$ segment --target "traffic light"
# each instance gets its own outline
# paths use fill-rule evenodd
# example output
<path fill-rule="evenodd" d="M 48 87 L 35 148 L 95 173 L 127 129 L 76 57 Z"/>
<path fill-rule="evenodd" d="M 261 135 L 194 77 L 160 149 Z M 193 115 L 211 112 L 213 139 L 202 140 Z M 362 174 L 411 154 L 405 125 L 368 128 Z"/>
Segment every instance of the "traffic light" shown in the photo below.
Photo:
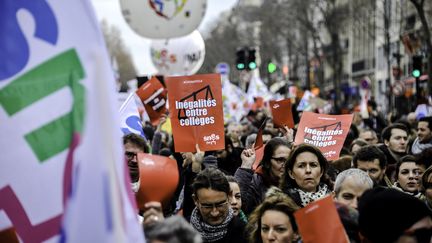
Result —
<path fill-rule="evenodd" d="M 248 51 L 248 64 L 247 68 L 250 70 L 253 70 L 257 68 L 256 59 L 256 55 L 255 57 L 256 50 L 254 49 L 252 49 Z"/>
<path fill-rule="evenodd" d="M 246 53 L 245 49 L 239 49 L 241 50 L 237 50 L 236 54 L 237 58 L 236 61 L 236 66 L 237 70 L 244 70 L 246 67 Z"/>
<path fill-rule="evenodd" d="M 270 61 L 267 66 L 268 73 L 270 73 L 270 74 L 275 72 L 277 69 L 276 63 L 275 65 L 274 63 Z"/>
<path fill-rule="evenodd" d="M 412 76 L 416 78 L 420 77 L 422 74 L 422 56 L 413 56 L 412 59 Z"/>

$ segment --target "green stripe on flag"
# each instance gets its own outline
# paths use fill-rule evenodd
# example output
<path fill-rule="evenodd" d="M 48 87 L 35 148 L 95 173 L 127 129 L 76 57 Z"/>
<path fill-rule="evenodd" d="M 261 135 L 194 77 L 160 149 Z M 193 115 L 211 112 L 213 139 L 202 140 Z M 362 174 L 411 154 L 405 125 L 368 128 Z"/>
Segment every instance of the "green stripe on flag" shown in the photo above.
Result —
<path fill-rule="evenodd" d="M 13 115 L 41 99 L 65 87 L 70 87 L 73 98 L 73 106 L 71 112 L 25 135 L 27 141 L 38 158 L 40 163 L 69 147 L 74 132 L 82 132 L 84 117 L 84 87 L 78 82 L 86 76 L 75 49 L 70 49 L 48 60 L 14 80 L 8 85 L 0 91 L 0 103 L 9 115 Z"/>

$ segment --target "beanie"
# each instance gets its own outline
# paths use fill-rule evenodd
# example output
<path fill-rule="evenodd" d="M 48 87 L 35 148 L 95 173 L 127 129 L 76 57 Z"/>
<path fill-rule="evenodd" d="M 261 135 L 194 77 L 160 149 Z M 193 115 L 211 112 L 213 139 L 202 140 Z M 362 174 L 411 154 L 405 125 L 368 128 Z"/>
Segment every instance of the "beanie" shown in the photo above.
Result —
<path fill-rule="evenodd" d="M 363 194 L 359 201 L 358 207 L 359 215 L 359 226 L 361 234 L 372 242 L 382 243 L 393 242 L 397 240 L 401 235 L 415 223 L 425 217 L 430 216 L 430 212 L 425 204 L 417 198 L 406 193 L 393 189 L 389 189 L 382 187 L 378 187 L 367 191 Z"/>
<path fill-rule="evenodd" d="M 204 163 L 205 168 L 213 167 L 218 168 L 217 159 L 218 158 L 212 155 L 207 155 L 209 156 L 205 156 L 203 160 L 203 165 Z"/>

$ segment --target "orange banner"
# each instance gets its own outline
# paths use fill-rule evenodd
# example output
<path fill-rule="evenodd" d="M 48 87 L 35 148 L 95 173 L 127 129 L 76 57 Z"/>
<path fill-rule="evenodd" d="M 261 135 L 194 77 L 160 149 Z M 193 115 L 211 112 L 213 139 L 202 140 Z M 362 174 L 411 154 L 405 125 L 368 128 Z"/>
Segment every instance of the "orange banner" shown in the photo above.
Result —
<path fill-rule="evenodd" d="M 136 196 L 139 209 L 144 209 L 144 204 L 150 201 L 167 202 L 171 198 L 177 187 L 179 179 L 179 174 L 176 160 L 167 157 L 143 153 L 138 153 L 138 165 L 140 173 L 140 188 Z"/>
<path fill-rule="evenodd" d="M 298 127 L 295 139 L 295 145 L 305 143 L 313 145 L 319 148 L 327 160 L 334 160 L 339 158 L 339 154 L 343 146 L 346 137 L 349 131 L 353 116 L 352 114 L 346 115 L 334 115 L 318 114 L 310 112 L 303 112 Z"/>
<path fill-rule="evenodd" d="M 223 107 L 221 87 L 221 79 L 219 74 L 207 74 L 201 75 L 170 77 L 166 78 L 166 82 L 169 96 L 169 106 L 175 150 L 177 152 L 196 152 L 196 144 L 198 144 L 201 151 L 221 150 L 225 148 L 224 133 Z"/>
<path fill-rule="evenodd" d="M 167 91 L 161 83 L 156 77 L 152 77 L 152 78 L 140 86 L 136 93 L 140 98 L 144 106 L 152 124 L 157 125 L 161 116 L 166 113 L 167 109 L 166 108 L 166 101 L 167 101 L 166 97 Z"/>
<path fill-rule="evenodd" d="M 286 125 L 290 128 L 294 128 L 294 123 L 292 113 L 292 108 L 291 104 L 290 99 L 284 99 L 279 101 L 271 100 L 269 103 L 271 111 L 273 118 L 273 122 L 276 128 L 277 127 L 282 128 Z"/>
<path fill-rule="evenodd" d="M 305 207 L 294 212 L 295 219 L 298 226 L 299 232 L 302 238 L 302 242 L 307 243 L 348 243 L 349 241 L 331 196 L 328 196 L 324 198 L 313 202 Z"/>
<path fill-rule="evenodd" d="M 252 167 L 253 170 L 256 170 L 258 167 L 263 157 L 264 153 L 264 148 L 265 146 L 263 142 L 262 135 L 264 129 L 267 121 L 267 117 L 262 123 L 257 133 L 257 135 L 254 146 L 255 154 L 255 161 Z"/>

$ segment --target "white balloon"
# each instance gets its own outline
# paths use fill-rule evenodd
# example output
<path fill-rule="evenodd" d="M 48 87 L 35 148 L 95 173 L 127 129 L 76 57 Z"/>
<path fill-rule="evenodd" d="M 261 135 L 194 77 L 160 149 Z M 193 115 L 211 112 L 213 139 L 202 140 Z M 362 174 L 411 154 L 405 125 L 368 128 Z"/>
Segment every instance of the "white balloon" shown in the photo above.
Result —
<path fill-rule="evenodd" d="M 132 29 L 138 34 L 147 38 L 159 39 L 179 37 L 186 35 L 197 29 L 203 18 L 206 10 L 207 0 L 120 0 L 120 3 L 123 17 Z"/>
<path fill-rule="evenodd" d="M 161 75 L 167 75 L 171 76 L 176 75 L 192 75 L 196 73 L 203 64 L 205 55 L 205 48 L 204 41 L 199 31 L 196 30 L 188 35 L 183 37 L 164 40 L 154 40 L 151 44 L 151 58 L 154 65 Z"/>

